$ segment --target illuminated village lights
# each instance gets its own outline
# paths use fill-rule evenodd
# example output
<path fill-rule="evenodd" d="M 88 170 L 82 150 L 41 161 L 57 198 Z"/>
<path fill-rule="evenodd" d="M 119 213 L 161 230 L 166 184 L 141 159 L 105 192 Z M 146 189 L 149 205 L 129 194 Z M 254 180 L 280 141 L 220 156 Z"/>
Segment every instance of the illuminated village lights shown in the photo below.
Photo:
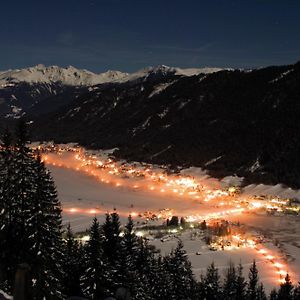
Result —
<path fill-rule="evenodd" d="M 161 193 L 167 192 L 169 191 L 182 197 L 186 197 L 193 196 L 194 199 L 201 199 L 205 202 L 209 202 L 215 199 L 221 198 L 223 200 L 218 204 L 221 206 L 230 205 L 241 209 L 241 205 L 238 200 L 230 201 L 226 198 L 239 190 L 235 187 L 230 187 L 227 191 L 218 189 L 212 190 L 199 184 L 194 178 L 185 176 L 175 175 L 179 178 L 170 178 L 166 175 L 162 173 L 155 174 L 148 165 L 144 170 L 137 169 L 133 166 L 127 166 L 125 163 L 120 166 L 110 158 L 109 158 L 104 161 L 99 159 L 94 155 L 87 155 L 83 149 L 77 147 L 69 148 L 50 147 L 50 150 L 59 153 L 63 153 L 63 151 L 71 151 L 75 152 L 74 158 L 82 164 L 76 167 L 76 171 L 82 171 L 82 167 L 86 173 L 96 176 L 95 170 L 86 169 L 85 165 L 91 167 L 105 171 L 106 170 L 109 175 L 117 177 L 125 173 L 131 175 L 133 178 L 137 176 L 144 176 L 148 180 L 152 181 L 153 184 L 148 187 L 152 192 L 155 188 L 154 184 L 158 186 Z M 271 199 L 264 201 L 256 201 L 249 198 L 248 202 L 244 202 L 243 207 L 251 210 L 263 208 L 271 210 L 275 210 L 279 212 L 283 211 L 283 206 L 288 205 L 288 199 L 271 198 Z M 107 179 L 104 180 L 101 176 L 101 182 L 104 182 L 108 184 L 112 183 L 117 187 L 121 185 L 120 182 Z M 63 165 L 59 162 L 51 160 L 46 163 L 50 163 L 55 166 L 61 166 Z M 43 158 L 46 162 L 48 159 L 48 155 L 44 154 L 48 151 L 43 151 Z M 133 188 L 137 189 L 138 185 L 134 185 Z M 226 215 L 226 212 L 221 213 Z"/>
<path fill-rule="evenodd" d="M 110 183 L 114 186 L 121 186 L 118 176 L 126 175 L 133 179 L 142 176 L 147 182 L 143 187 L 151 191 L 157 190 L 172 193 L 183 196 L 189 199 L 200 199 L 205 202 L 214 201 L 212 205 L 231 206 L 232 208 L 225 210 L 204 215 L 194 215 L 186 217 L 187 222 L 198 222 L 202 220 L 216 219 L 228 215 L 240 214 L 246 211 L 258 209 L 264 209 L 275 210 L 279 212 L 284 210 L 289 204 L 288 199 L 281 199 L 276 197 L 268 198 L 255 199 L 255 197 L 232 197 L 238 190 L 231 186 L 228 190 L 213 190 L 199 184 L 194 178 L 180 175 L 168 175 L 161 173 L 156 173 L 148 166 L 144 169 L 131 166 L 125 164 L 119 165 L 111 159 L 100 159 L 95 156 L 90 155 L 82 149 L 78 148 L 72 148 L 62 149 L 55 147 L 49 149 L 53 152 L 61 154 L 65 151 L 74 152 L 74 157 L 77 162 L 72 168 L 96 176 L 99 181 Z M 275 255 L 271 255 L 264 249 L 260 249 L 259 253 L 263 254 L 268 262 L 272 263 L 279 277 L 279 280 L 284 280 L 283 276 L 287 274 L 283 264 L 279 262 Z M 54 165 L 68 167 L 68 165 L 62 164 L 60 160 L 52 157 L 43 150 L 42 158 L 45 163 Z M 241 247 L 257 248 L 256 244 L 253 240 L 249 239 L 244 240 L 240 237 L 236 237 L 236 241 L 241 243 Z M 86 210 L 74 208 L 66 209 L 67 212 L 72 213 L 96 214 L 98 212 L 95 208 Z M 168 212 L 158 213 L 158 217 L 165 220 L 172 217 L 172 213 Z M 101 178 L 95 171 L 106 172 L 109 176 L 109 180 L 105 175 Z M 232 250 L 236 246 L 228 246 L 228 250 Z M 223 199 L 218 203 L 216 202 L 220 199 Z M 139 187 L 135 185 L 135 189 Z"/>

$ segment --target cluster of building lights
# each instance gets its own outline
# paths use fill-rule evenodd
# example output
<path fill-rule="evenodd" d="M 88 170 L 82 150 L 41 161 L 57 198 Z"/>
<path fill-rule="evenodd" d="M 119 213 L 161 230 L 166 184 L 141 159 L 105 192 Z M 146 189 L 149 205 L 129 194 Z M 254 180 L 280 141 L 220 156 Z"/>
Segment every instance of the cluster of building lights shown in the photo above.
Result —
<path fill-rule="evenodd" d="M 255 241 L 255 239 L 247 237 L 247 238 L 242 237 L 240 233 L 235 235 L 230 235 L 232 236 L 228 237 L 232 239 L 232 242 L 226 246 L 226 242 L 223 246 L 221 245 L 216 243 L 212 244 L 213 247 L 218 248 L 229 251 L 231 250 L 245 248 L 250 248 L 255 250 L 259 255 L 263 256 L 266 261 L 270 264 L 271 264 L 274 269 L 276 275 L 277 273 L 278 277 L 278 281 L 279 283 L 283 283 L 285 282 L 285 278 L 288 273 L 287 268 L 285 264 L 281 262 L 282 260 L 274 254 Z"/>
<path fill-rule="evenodd" d="M 223 199 L 217 203 L 221 206 L 225 205 L 230 207 L 222 211 L 199 215 L 186 216 L 186 222 L 200 222 L 204 220 L 215 219 L 221 218 L 230 215 L 235 215 L 258 209 L 269 209 L 278 211 L 282 211 L 288 204 L 288 200 L 284 199 L 274 198 L 260 201 L 254 198 L 248 197 L 247 200 L 237 200 L 231 201 L 236 192 L 236 187 L 231 187 L 227 190 L 216 189 L 212 190 L 196 180 L 192 177 L 179 175 L 169 175 L 164 171 L 156 171 L 149 165 L 144 166 L 140 165 L 136 167 L 125 163 L 119 163 L 107 157 L 101 158 L 97 156 L 89 154 L 79 147 L 56 147 L 55 150 L 44 148 L 42 154 L 42 159 L 48 164 L 60 167 L 72 168 L 78 171 L 84 172 L 97 178 L 100 182 L 113 185 L 118 188 L 125 186 L 135 190 L 140 189 L 145 189 L 153 192 L 173 194 L 182 197 L 200 200 L 206 202 Z M 238 234 L 231 237 L 238 242 L 244 247 L 253 248 L 269 262 L 274 268 L 279 277 L 279 282 L 283 283 L 287 272 L 284 264 L 275 256 L 269 253 L 269 251 L 259 245 L 253 239 L 242 239 Z M 67 152 L 74 152 L 73 157 L 78 164 L 66 165 L 63 160 L 56 160 L 54 156 L 48 155 L 47 152 L 53 152 L 60 154 Z M 89 209 L 76 208 L 66 208 L 67 213 L 89 214 L 93 215 L 98 214 L 102 211 L 96 208 Z M 171 210 L 166 212 L 157 214 L 157 219 L 162 219 L 171 218 L 175 212 Z M 143 213 L 135 212 L 129 212 L 134 217 L 139 216 Z M 228 246 L 226 250 L 234 249 L 234 246 Z M 133 184 L 130 180 L 123 180 L 128 179 L 136 179 Z"/>
<path fill-rule="evenodd" d="M 289 199 L 282 199 L 274 197 L 269 199 L 258 200 L 254 197 L 247 197 L 246 200 L 235 196 L 237 189 L 231 186 L 228 190 L 216 189 L 212 189 L 190 176 L 185 176 L 178 174 L 167 174 L 166 170 L 162 169 L 158 171 L 153 169 L 152 165 L 130 165 L 123 162 L 119 163 L 108 157 L 101 157 L 91 154 L 79 147 L 61 146 L 41 146 L 40 144 L 39 149 L 42 153 L 42 159 L 48 164 L 60 167 L 72 168 L 76 170 L 93 176 L 102 183 L 113 185 L 118 188 L 125 187 L 135 190 L 148 190 L 152 192 L 163 194 L 172 194 L 181 197 L 207 202 L 218 199 L 217 206 L 228 206 L 227 210 L 210 214 L 209 218 L 218 218 L 225 215 L 239 214 L 243 212 L 251 211 L 261 209 L 275 210 L 281 212 L 288 208 Z M 73 159 L 78 163 L 67 165 L 64 160 L 57 159 L 57 156 L 47 155 L 52 152 L 60 155 L 65 152 L 69 152 L 74 153 Z M 189 217 L 190 220 L 203 220 L 203 216 L 194 215 Z M 88 213 L 93 210 L 82 210 L 81 213 Z M 123 179 L 134 179 L 132 180 L 125 180 Z"/>
<path fill-rule="evenodd" d="M 129 184 L 128 180 L 124 185 L 124 178 L 138 179 L 143 178 L 144 182 L 143 184 L 135 183 L 128 187 L 135 189 L 140 189 L 145 188 L 151 191 L 162 193 L 171 193 L 181 197 L 185 197 L 202 200 L 208 202 L 217 198 L 230 196 L 230 192 L 219 189 L 212 190 L 202 184 L 190 176 L 174 175 L 167 175 L 165 170 L 163 169 L 159 172 L 153 170 L 149 165 L 137 167 L 123 163 L 119 164 L 110 158 L 100 158 L 94 155 L 89 155 L 80 148 L 76 147 L 74 148 L 66 148 L 65 151 L 75 153 L 73 158 L 79 163 L 72 167 L 78 171 L 84 172 L 97 178 L 100 182 L 115 185 L 117 188 L 126 185 L 127 188 Z M 48 151 L 53 152 L 53 147 L 45 151 L 42 152 L 42 158 L 46 163 L 54 166 L 71 168 L 67 165 L 65 165 L 63 160 L 56 159 L 55 157 L 47 154 Z M 59 148 L 55 148 L 55 153 L 62 154 L 65 148 Z M 146 181 L 147 186 L 144 185 Z"/>

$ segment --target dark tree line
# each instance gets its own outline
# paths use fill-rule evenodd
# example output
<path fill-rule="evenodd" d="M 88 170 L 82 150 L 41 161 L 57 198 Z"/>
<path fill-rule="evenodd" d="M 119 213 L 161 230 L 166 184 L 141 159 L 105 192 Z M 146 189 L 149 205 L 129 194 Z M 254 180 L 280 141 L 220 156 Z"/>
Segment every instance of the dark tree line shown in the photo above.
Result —
<path fill-rule="evenodd" d="M 69 290 L 68 296 L 73 295 L 72 291 L 77 291 L 77 295 L 82 295 L 89 299 L 104 299 L 114 295 L 119 288 L 125 288 L 130 294 L 132 299 L 142 299 L 161 300 L 165 299 L 178 300 L 217 300 L 221 299 L 228 300 L 299 300 L 300 286 L 294 287 L 288 275 L 278 291 L 274 290 L 268 297 L 259 279 L 258 271 L 255 260 L 250 268 L 248 278 L 244 278 L 242 265 L 235 266 L 230 263 L 223 280 L 213 262 L 207 269 L 206 273 L 201 276 L 199 281 L 194 277 L 191 264 L 183 247 L 183 243 L 179 240 L 177 246 L 166 256 L 162 257 L 155 248 L 149 246 L 146 240 L 135 235 L 132 220 L 130 216 L 124 230 L 124 235 L 120 235 L 121 229 L 118 214 L 114 212 L 106 215 L 105 223 L 101 225 L 95 217 L 89 233 L 90 238 L 83 246 L 77 243 L 69 228 L 67 242 L 73 245 L 77 245 L 73 251 L 69 252 L 68 259 L 70 259 L 68 273 L 64 268 L 66 278 L 72 277 L 74 285 Z M 74 281 L 74 273 L 76 278 Z"/>
<path fill-rule="evenodd" d="M 62 286 L 60 281 L 62 249 L 61 210 L 54 183 L 39 156 L 35 156 L 27 146 L 28 137 L 25 122 L 21 121 L 17 127 L 14 139 L 7 129 L 3 135 L 1 148 L 0 173 L 0 289 L 12 291 L 14 286 L 14 280 L 17 267 L 21 264 L 29 266 L 31 278 L 30 283 L 30 296 L 34 299 L 53 299 L 61 297 Z"/>
<path fill-rule="evenodd" d="M 158 300 L 168 299 L 173 300 L 211 300 L 215 299 L 262 300 L 267 299 L 263 286 L 259 283 L 258 272 L 254 261 L 251 267 L 248 280 L 244 279 L 242 265 L 235 266 L 230 264 L 223 280 L 217 268 L 212 263 L 198 281 L 193 274 L 191 264 L 181 242 L 166 256 L 162 257 L 156 249 L 148 245 L 147 241 L 135 234 L 133 220 L 129 215 L 127 226 L 122 230 L 117 211 L 106 215 L 105 222 L 101 225 L 95 217 L 89 231 L 89 240 L 83 244 L 74 238 L 70 225 L 63 234 L 61 223 L 61 210 L 54 183 L 38 154 L 34 154 L 27 145 L 28 137 L 25 124 L 21 122 L 13 138 L 8 130 L 3 133 L 0 157 L 0 289 L 12 294 L 16 292 L 17 273 L 24 268 L 28 270 L 28 281 L 26 282 L 25 299 L 65 299 L 71 296 L 79 296 L 88 299 L 103 299 L 116 296 L 116 292 L 121 290 L 133 299 Z M 268 299 L 277 300 L 300 300 L 300 286 L 294 287 L 287 274 L 285 283 L 281 285 L 278 291 L 273 290 Z"/>

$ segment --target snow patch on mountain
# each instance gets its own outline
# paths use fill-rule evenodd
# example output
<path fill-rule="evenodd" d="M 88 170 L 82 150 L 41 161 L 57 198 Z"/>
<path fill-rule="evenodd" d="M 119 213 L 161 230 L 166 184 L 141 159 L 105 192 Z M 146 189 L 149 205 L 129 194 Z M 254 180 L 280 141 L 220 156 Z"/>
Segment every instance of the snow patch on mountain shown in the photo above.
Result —
<path fill-rule="evenodd" d="M 150 115 L 141 125 L 137 127 L 132 130 L 133 136 L 135 136 L 137 132 L 143 131 L 144 130 L 150 125 L 150 121 L 152 117 Z"/>
<path fill-rule="evenodd" d="M 257 158 L 255 162 L 253 164 L 249 169 L 249 171 L 253 173 L 254 172 L 261 167 L 259 160 L 259 158 Z"/>
<path fill-rule="evenodd" d="M 174 83 L 176 81 L 172 81 L 172 82 L 160 84 L 156 86 L 149 96 L 149 98 L 153 97 L 153 96 L 158 94 L 165 90 L 168 87 Z"/>
<path fill-rule="evenodd" d="M 204 166 L 208 166 L 214 163 L 223 157 L 221 156 L 223 155 L 219 156 L 210 160 L 204 164 L 206 165 Z"/>
<path fill-rule="evenodd" d="M 160 113 L 158 113 L 158 115 L 161 119 L 165 117 L 169 111 L 169 108 L 168 107 L 166 108 Z"/>
<path fill-rule="evenodd" d="M 178 109 L 179 110 L 181 110 L 183 108 L 193 100 L 191 99 L 187 99 L 187 100 L 180 103 Z"/>
<path fill-rule="evenodd" d="M 280 76 L 270 81 L 270 83 L 274 83 L 280 80 L 286 76 L 290 73 L 294 71 L 294 69 L 291 69 L 287 71 L 282 73 Z"/>
<path fill-rule="evenodd" d="M 25 115 L 25 113 L 22 108 L 14 105 L 11 105 L 11 113 L 6 114 L 5 117 L 6 118 L 20 119 L 21 117 Z"/>
<path fill-rule="evenodd" d="M 152 155 L 151 158 L 152 159 L 158 156 L 167 151 L 171 148 L 172 148 L 172 145 L 168 145 L 167 147 L 160 151 Z"/>

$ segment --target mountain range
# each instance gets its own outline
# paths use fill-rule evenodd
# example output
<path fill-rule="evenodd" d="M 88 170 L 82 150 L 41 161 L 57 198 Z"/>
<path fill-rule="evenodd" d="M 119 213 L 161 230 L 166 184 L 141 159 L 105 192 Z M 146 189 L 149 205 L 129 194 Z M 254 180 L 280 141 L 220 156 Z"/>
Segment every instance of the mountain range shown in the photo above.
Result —
<path fill-rule="evenodd" d="M 274 66 L 250 70 L 219 69 L 215 68 L 193 69 L 182 69 L 163 66 L 146 68 L 133 74 L 111 71 L 101 74 L 95 74 L 85 70 L 78 70 L 72 67 L 65 68 L 37 66 L 23 70 L 0 72 L 0 113 L 2 121 L 6 121 L 24 116 L 32 122 L 33 140 L 53 140 L 57 142 L 77 142 L 89 148 L 119 148 L 114 154 L 121 158 L 169 165 L 173 167 L 182 167 L 197 166 L 205 168 L 214 176 L 220 177 L 234 174 L 245 177 L 245 182 L 284 183 L 294 187 L 300 187 L 300 137 L 299 133 L 300 123 L 300 62 L 292 65 Z"/>
<path fill-rule="evenodd" d="M 164 66 L 160 66 L 155 68 L 149 67 L 132 74 L 115 71 L 109 71 L 98 74 L 85 70 L 81 70 L 71 66 L 64 68 L 56 66 L 51 66 L 47 67 L 41 64 L 36 66 L 23 69 L 0 71 L 0 116 L 8 119 L 13 118 L 17 119 L 25 115 L 36 115 L 53 111 L 64 105 L 66 105 L 80 94 L 88 92 L 92 86 L 111 83 L 132 82 L 142 79 L 146 80 L 147 76 L 150 76 L 157 72 L 190 76 L 200 72 L 207 73 L 221 70 L 217 68 L 187 69 L 171 68 Z"/>

